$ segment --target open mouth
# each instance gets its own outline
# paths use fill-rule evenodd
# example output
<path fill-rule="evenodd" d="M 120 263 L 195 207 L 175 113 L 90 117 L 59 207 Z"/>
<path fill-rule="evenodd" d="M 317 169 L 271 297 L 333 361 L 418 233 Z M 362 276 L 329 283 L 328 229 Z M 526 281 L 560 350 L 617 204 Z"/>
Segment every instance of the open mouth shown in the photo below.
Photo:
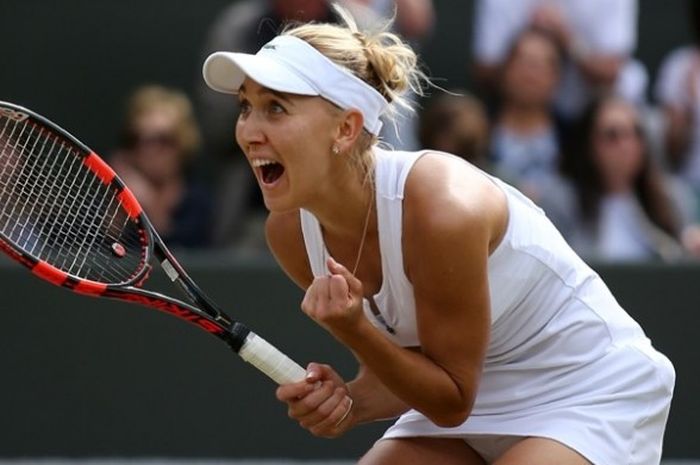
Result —
<path fill-rule="evenodd" d="M 259 177 L 264 184 L 268 185 L 273 184 L 282 176 L 285 170 L 284 166 L 281 164 L 272 160 L 255 159 L 257 160 L 253 160 L 253 165 L 259 173 Z"/>

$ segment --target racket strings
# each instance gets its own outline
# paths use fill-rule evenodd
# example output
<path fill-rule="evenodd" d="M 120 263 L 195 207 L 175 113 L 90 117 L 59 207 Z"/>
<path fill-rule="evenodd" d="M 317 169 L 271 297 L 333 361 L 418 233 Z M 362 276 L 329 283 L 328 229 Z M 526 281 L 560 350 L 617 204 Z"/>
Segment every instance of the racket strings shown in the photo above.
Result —
<path fill-rule="evenodd" d="M 75 155 L 69 158 L 58 153 L 56 159 L 62 159 L 64 163 L 49 165 L 45 163 L 37 169 L 37 164 L 29 166 L 29 170 L 25 169 L 20 176 L 19 185 L 25 186 L 29 185 L 24 178 L 25 173 L 38 173 L 33 190 L 39 193 L 39 202 L 24 203 L 31 206 L 44 205 L 43 209 L 36 211 L 32 209 L 28 211 L 20 210 L 20 216 L 29 219 L 42 218 L 52 218 L 52 211 L 66 212 L 71 210 L 75 212 L 71 217 L 72 221 L 68 230 L 79 230 L 85 232 L 79 242 L 71 245 L 77 245 L 79 250 L 86 250 L 94 245 L 99 236 L 95 231 L 99 223 L 87 220 L 96 214 L 100 214 L 100 208 L 94 209 L 95 203 L 86 203 L 84 199 L 79 196 L 60 196 L 62 185 L 54 182 L 49 184 L 50 179 L 61 179 L 65 171 L 65 160 L 70 159 L 74 162 L 81 157 Z M 88 254 L 75 253 L 70 249 L 66 247 L 66 242 L 71 239 L 71 235 L 63 233 L 56 234 L 57 226 L 61 225 L 61 221 L 44 221 L 49 227 L 48 232 L 45 228 L 38 232 L 40 236 L 58 239 L 53 245 L 50 240 L 35 241 L 30 251 L 34 255 L 44 258 L 48 246 L 59 245 L 56 249 L 60 259 L 63 255 L 63 262 L 51 261 L 55 265 L 60 265 L 72 274 L 85 275 L 87 270 L 86 266 Z M 82 176 L 83 183 L 76 192 L 86 192 L 85 181 L 92 181 L 93 186 L 101 184 L 94 176 L 89 178 Z M 21 231 L 28 231 L 27 222 L 18 221 L 15 227 L 19 226 Z M 56 203 L 49 200 L 64 199 L 61 209 L 56 210 Z M 104 274 L 105 270 L 97 268 L 96 271 L 103 277 L 111 277 Z M 117 239 L 116 235 L 107 233 L 107 237 L 113 240 Z M 96 193 L 93 189 L 88 189 L 88 196 L 92 196 Z M 41 249 L 37 255 L 36 248 L 37 244 L 41 244 Z M 102 203 L 108 190 L 103 189 Z M 76 180 L 78 176 L 68 176 L 69 179 Z M 70 150 L 65 145 L 59 148 L 63 150 Z M 72 203 L 67 206 L 65 201 L 71 199 Z M 70 266 L 66 267 L 67 260 L 71 260 Z M 32 145 L 35 152 L 37 145 Z M 81 221 L 76 225 L 76 219 Z M 37 153 L 43 154 L 43 150 Z"/>
<path fill-rule="evenodd" d="M 7 117 L 0 117 L 0 232 L 24 251 L 76 277 L 107 283 L 120 283 L 128 281 L 143 268 L 143 244 L 140 226 L 129 217 L 117 198 L 118 189 L 105 183 L 83 163 L 85 151 L 57 136 L 50 130 L 30 120 L 19 122 Z M 114 249 L 122 248 L 126 252 L 122 258 Z"/>

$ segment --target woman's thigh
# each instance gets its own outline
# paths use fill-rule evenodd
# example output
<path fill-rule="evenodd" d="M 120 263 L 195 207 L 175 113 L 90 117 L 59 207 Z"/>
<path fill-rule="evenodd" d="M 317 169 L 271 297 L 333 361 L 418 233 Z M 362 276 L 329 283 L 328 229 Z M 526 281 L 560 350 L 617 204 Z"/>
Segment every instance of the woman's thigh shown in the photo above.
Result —
<path fill-rule="evenodd" d="M 562 464 L 573 465 L 593 465 L 587 460 L 574 450 L 555 440 L 537 437 L 530 437 L 519 441 L 496 460 L 492 465 L 558 465 Z"/>
<path fill-rule="evenodd" d="M 396 438 L 380 440 L 371 448 L 359 462 L 358 465 L 432 465 L 436 464 L 445 465 L 485 465 L 483 459 L 461 439 L 418 437 L 414 438 Z"/>

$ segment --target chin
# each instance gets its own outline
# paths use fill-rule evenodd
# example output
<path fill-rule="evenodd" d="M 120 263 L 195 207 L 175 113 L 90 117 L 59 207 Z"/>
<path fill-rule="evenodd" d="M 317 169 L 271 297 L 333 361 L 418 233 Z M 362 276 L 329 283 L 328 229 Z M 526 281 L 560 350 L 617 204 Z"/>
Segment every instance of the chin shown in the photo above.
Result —
<path fill-rule="evenodd" d="M 266 208 L 270 213 L 285 213 L 296 210 L 300 208 L 299 206 L 283 199 L 271 199 L 264 195 L 263 196 L 263 201 Z"/>

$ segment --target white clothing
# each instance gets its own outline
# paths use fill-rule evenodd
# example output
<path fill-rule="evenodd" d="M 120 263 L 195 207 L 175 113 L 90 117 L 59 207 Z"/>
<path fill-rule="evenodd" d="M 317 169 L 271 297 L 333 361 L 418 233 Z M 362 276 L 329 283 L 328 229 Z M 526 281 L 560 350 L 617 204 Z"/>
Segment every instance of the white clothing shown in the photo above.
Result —
<path fill-rule="evenodd" d="M 684 110 L 691 110 L 693 117 L 693 126 L 686 161 L 680 173 L 682 177 L 694 187 L 695 191 L 700 192 L 700 53 L 696 47 L 686 46 L 675 50 L 668 55 L 661 64 L 655 90 L 656 98 L 662 105 Z"/>
<path fill-rule="evenodd" d="M 509 217 L 506 235 L 487 261 L 491 306 L 491 333 L 483 372 L 472 413 L 465 423 L 455 428 L 440 428 L 417 411 L 406 412 L 385 434 L 385 438 L 418 436 L 463 437 L 468 443 L 485 435 L 537 436 L 553 438 L 580 452 L 596 465 L 639 464 L 649 465 L 659 462 L 663 434 L 675 377 L 671 363 L 653 348 L 640 327 L 620 307 L 603 282 L 569 247 L 539 208 L 516 190 L 497 179 L 491 178 L 503 191 L 508 200 Z M 365 299 L 365 314 L 370 321 L 389 338 L 401 346 L 420 346 L 416 324 L 416 311 L 412 286 L 404 272 L 402 249 L 402 205 L 404 184 L 413 164 L 423 153 L 391 152 L 375 149 L 375 189 L 383 281 L 380 291 L 373 298 L 381 317 L 375 316 L 369 302 Z M 327 275 L 325 262 L 329 254 L 324 244 L 320 224 L 310 212 L 301 210 L 301 224 L 308 257 L 314 276 Z"/>
<path fill-rule="evenodd" d="M 576 48 L 582 53 L 590 53 L 630 57 L 636 49 L 638 0 L 476 0 L 473 48 L 475 61 L 486 64 L 499 64 L 505 59 L 514 40 L 529 22 L 535 8 L 543 4 L 550 4 L 558 8 L 570 26 Z M 582 76 L 571 63 L 567 63 L 563 70 L 560 86 L 557 97 L 557 106 L 564 115 L 573 115 L 580 111 L 589 97 L 590 92 Z M 634 101 L 643 101 L 643 95 L 646 90 L 646 71 L 631 59 L 623 68 L 615 85 L 616 92 Z"/>
<path fill-rule="evenodd" d="M 683 259 L 687 254 L 676 238 L 663 230 L 650 219 L 633 192 L 604 195 L 600 200 L 599 211 L 596 221 L 587 221 L 580 212 L 574 213 L 578 209 L 573 202 L 569 202 L 568 212 L 573 214 L 568 218 L 571 223 L 567 225 L 569 230 L 568 241 L 571 246 L 581 257 L 598 262 L 612 261 L 621 263 L 654 260 L 673 262 Z M 672 184 L 673 180 L 664 178 L 664 182 L 672 196 L 674 210 L 678 208 L 677 201 L 691 201 L 689 207 L 695 207 L 691 199 L 682 199 L 688 194 Z M 566 195 L 563 191 L 558 195 Z"/>
<path fill-rule="evenodd" d="M 513 40 L 529 21 L 533 11 L 537 6 L 548 3 L 559 8 L 564 18 L 568 21 L 575 36 L 575 42 L 580 43 L 592 52 L 600 53 L 630 55 L 636 47 L 637 35 L 636 23 L 638 6 L 636 0 L 519 0 L 515 2 L 511 0 L 477 0 L 475 6 L 475 20 L 474 53 L 477 60 L 496 65 L 505 58 L 511 46 Z"/>
<path fill-rule="evenodd" d="M 601 199 L 599 217 L 596 230 L 586 235 L 587 228 L 579 228 L 579 234 L 574 236 L 571 240 L 572 247 L 583 256 L 593 259 L 606 261 L 629 262 L 650 260 L 658 257 L 658 246 L 655 241 L 657 233 L 660 234 L 659 228 L 652 224 L 633 193 L 621 193 L 623 194 L 607 195 Z"/>

